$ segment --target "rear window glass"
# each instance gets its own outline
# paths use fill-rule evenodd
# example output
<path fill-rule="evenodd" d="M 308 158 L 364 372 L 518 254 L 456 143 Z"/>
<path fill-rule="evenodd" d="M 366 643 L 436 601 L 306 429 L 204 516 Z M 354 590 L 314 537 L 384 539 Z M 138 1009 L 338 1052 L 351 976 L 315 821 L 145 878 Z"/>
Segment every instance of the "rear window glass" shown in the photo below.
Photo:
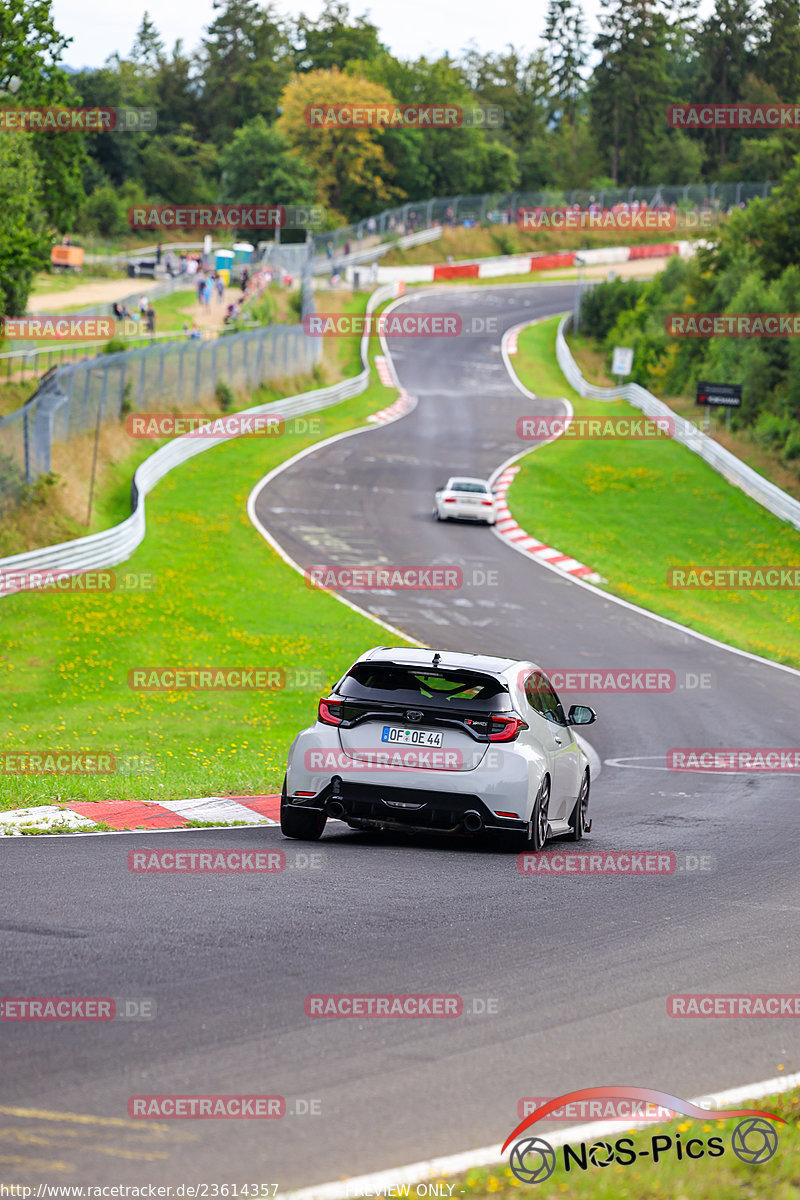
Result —
<path fill-rule="evenodd" d="M 478 483 L 456 481 L 450 486 L 452 491 L 479 493 L 486 493 L 487 489 L 485 485 Z"/>
<path fill-rule="evenodd" d="M 493 676 L 469 670 L 431 671 L 426 668 L 416 669 L 393 664 L 364 662 L 355 665 L 344 679 L 337 690 L 340 695 L 359 700 L 387 701 L 411 705 L 417 704 L 447 708 L 479 708 L 495 710 L 510 706 L 510 698 L 506 686 Z"/>

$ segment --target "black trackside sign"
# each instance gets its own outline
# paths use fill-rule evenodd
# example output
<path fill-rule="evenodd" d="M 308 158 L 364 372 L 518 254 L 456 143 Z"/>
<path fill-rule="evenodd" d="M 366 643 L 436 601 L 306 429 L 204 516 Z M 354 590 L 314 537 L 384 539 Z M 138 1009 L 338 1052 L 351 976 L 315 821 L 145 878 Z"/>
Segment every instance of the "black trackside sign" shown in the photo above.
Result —
<path fill-rule="evenodd" d="M 706 382 L 698 382 L 696 394 L 696 405 L 733 408 L 742 406 L 742 386 L 733 384 L 721 384 Z"/>

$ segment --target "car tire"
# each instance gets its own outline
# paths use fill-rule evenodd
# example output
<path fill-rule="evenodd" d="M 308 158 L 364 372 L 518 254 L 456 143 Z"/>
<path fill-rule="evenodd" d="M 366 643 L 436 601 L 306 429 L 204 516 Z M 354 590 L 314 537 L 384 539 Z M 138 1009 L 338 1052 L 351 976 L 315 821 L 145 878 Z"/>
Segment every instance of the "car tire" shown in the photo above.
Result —
<path fill-rule="evenodd" d="M 522 849 L 537 852 L 542 849 L 546 840 L 549 827 L 547 817 L 550 795 L 550 784 L 549 777 L 545 776 L 540 785 L 526 830 L 518 837 L 518 846 Z"/>
<path fill-rule="evenodd" d="M 590 775 L 588 769 L 583 775 L 580 790 L 573 809 L 569 819 L 570 831 L 566 839 L 577 842 L 581 840 L 586 830 L 586 821 L 590 792 Z"/>
<path fill-rule="evenodd" d="M 286 778 L 284 778 L 281 796 L 280 815 L 281 832 L 286 837 L 300 840 L 315 841 L 320 838 L 325 827 L 327 818 L 324 812 L 304 810 L 286 803 Z"/>

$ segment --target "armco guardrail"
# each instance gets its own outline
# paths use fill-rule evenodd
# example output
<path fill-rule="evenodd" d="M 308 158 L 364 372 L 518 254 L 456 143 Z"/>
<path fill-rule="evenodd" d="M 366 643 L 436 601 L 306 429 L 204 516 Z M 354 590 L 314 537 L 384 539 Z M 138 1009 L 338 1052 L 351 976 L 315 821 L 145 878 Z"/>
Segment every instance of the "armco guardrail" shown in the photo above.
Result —
<path fill-rule="evenodd" d="M 198 439 L 185 436 L 177 438 L 155 451 L 135 472 L 133 482 L 133 511 L 127 519 L 111 529 L 68 542 L 0 559 L 0 596 L 30 589 L 30 584 L 6 590 L 2 578 L 3 574 L 27 575 L 31 573 L 63 572 L 76 573 L 112 567 L 127 560 L 143 540 L 146 532 L 145 513 L 145 498 L 155 485 L 174 468 L 206 450 L 232 439 L 234 435 L 226 434 L 219 437 Z M 368 349 L 369 333 L 365 332 L 361 340 L 361 360 L 364 368 L 357 376 L 330 387 L 310 391 L 285 400 L 275 401 L 245 410 L 247 415 L 278 414 L 282 416 L 296 416 L 330 406 L 365 391 L 369 381 Z M 372 312 L 379 305 L 401 293 L 402 287 L 391 285 L 376 290 L 368 300 L 367 311 Z"/>
<path fill-rule="evenodd" d="M 570 314 L 560 320 L 556 341 L 556 352 L 559 365 L 568 382 L 581 396 L 602 401 L 608 401 L 623 397 L 649 417 L 667 417 L 674 423 L 675 439 L 698 455 L 727 480 L 775 515 L 800 529 L 800 502 L 755 471 L 640 385 L 633 383 L 617 388 L 600 387 L 585 380 L 569 349 L 564 334 L 573 320 Z"/>
<path fill-rule="evenodd" d="M 327 255 L 318 255 L 311 260 L 314 275 L 330 273 L 334 267 L 340 272 L 348 268 L 372 263 L 393 249 L 404 249 L 438 240 L 442 236 L 443 228 L 440 224 L 415 233 L 385 241 L 377 241 L 345 254 L 334 252 L 330 259 Z"/>

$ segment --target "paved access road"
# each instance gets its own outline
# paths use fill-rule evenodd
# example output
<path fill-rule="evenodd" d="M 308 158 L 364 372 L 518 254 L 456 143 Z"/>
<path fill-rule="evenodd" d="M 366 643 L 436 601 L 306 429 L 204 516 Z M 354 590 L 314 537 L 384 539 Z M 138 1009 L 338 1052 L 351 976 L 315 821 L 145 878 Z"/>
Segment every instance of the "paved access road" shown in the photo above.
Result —
<path fill-rule="evenodd" d="M 401 383 L 420 399 L 408 418 L 325 447 L 275 478 L 259 495 L 259 516 L 297 562 L 458 564 L 471 581 L 461 591 L 351 597 L 430 645 L 532 657 L 548 669 L 646 667 L 675 671 L 676 691 L 652 696 L 587 695 L 600 717 L 587 732 L 604 765 L 591 797 L 595 827 L 585 846 L 712 855 L 713 870 L 653 878 L 525 877 L 512 854 L 460 840 L 368 838 L 333 825 L 315 848 L 284 841 L 276 828 L 8 841 L 3 847 L 2 995 L 95 995 L 155 999 L 158 1016 L 147 1022 L 2 1024 L 0 1179 L 54 1183 L 272 1183 L 283 1190 L 503 1141 L 518 1120 L 518 1100 L 607 1083 L 647 1086 L 689 1097 L 798 1069 L 796 1022 L 785 1019 L 677 1020 L 665 1016 L 670 993 L 792 992 L 800 924 L 800 881 L 797 870 L 797 777 L 677 774 L 659 768 L 669 747 L 795 745 L 800 697 L 799 676 L 733 654 L 630 610 L 525 559 L 484 528 L 436 524 L 431 517 L 432 490 L 452 471 L 487 475 L 517 449 L 516 416 L 559 411 L 552 400 L 529 401 L 512 386 L 494 336 L 451 342 L 395 339 L 390 346 Z M 259 1121 L 133 1123 L 125 1118 L 128 1096 L 143 1094 L 282 1094 L 291 1110 L 313 1101 L 320 1114 Z M 127 869 L 128 850 L 139 847 L 286 849 L 288 869 L 268 877 L 135 875 Z M 304 997 L 323 993 L 433 993 L 462 996 L 466 1015 L 450 1020 L 309 1020 Z M 503 327 L 570 307 L 571 285 L 414 296 L 411 307 L 496 315 Z M 708 688 L 680 687 L 708 674 Z"/>

